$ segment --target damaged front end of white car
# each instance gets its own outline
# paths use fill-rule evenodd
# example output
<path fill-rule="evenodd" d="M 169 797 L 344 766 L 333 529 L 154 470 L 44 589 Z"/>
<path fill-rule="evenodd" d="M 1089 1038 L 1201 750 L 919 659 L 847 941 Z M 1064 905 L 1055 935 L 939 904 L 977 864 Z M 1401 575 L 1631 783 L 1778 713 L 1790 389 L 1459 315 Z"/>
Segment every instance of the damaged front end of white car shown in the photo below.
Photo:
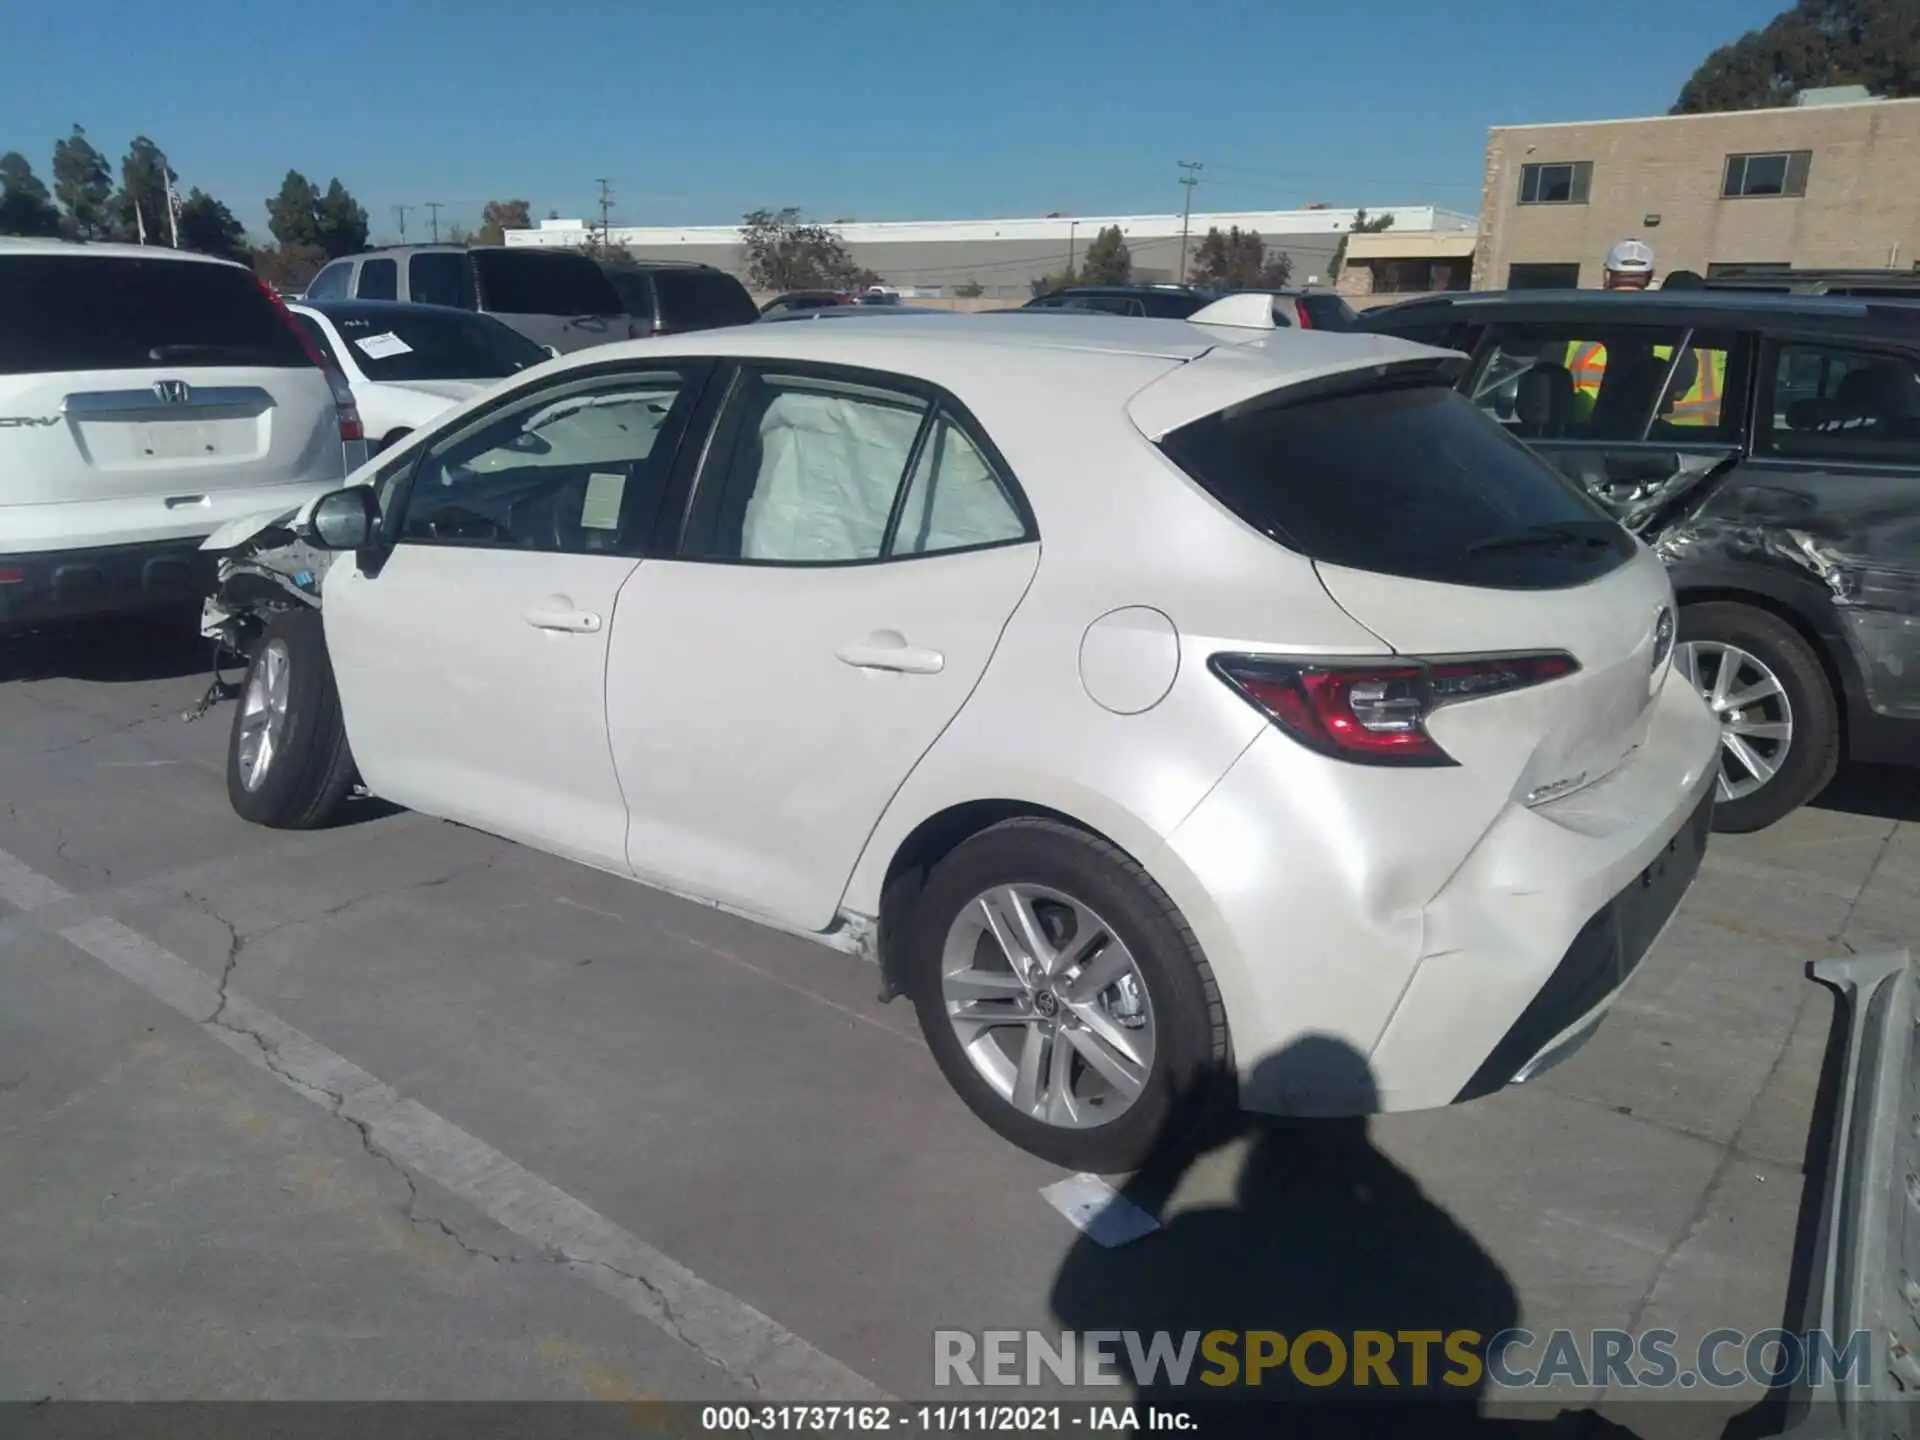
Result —
<path fill-rule="evenodd" d="M 323 578 L 338 554 L 310 543 L 312 513 L 319 495 L 297 509 L 261 514 L 229 522 L 203 541 L 200 550 L 217 554 L 214 589 L 202 603 L 201 633 L 215 642 L 212 679 L 209 688 L 187 718 L 197 719 L 223 699 L 235 698 L 239 686 L 221 677 L 222 659 L 247 664 L 267 624 L 278 614 L 304 607 L 319 608 Z"/>

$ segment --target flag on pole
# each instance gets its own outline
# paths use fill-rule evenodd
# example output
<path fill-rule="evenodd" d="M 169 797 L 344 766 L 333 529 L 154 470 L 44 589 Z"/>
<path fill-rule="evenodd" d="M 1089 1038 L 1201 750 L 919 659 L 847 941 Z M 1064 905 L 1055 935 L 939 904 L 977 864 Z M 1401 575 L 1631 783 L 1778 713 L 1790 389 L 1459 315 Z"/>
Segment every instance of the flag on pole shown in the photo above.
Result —
<path fill-rule="evenodd" d="M 170 180 L 166 187 L 166 200 L 169 219 L 172 248 L 179 248 L 178 221 L 183 209 L 183 201 Z"/>

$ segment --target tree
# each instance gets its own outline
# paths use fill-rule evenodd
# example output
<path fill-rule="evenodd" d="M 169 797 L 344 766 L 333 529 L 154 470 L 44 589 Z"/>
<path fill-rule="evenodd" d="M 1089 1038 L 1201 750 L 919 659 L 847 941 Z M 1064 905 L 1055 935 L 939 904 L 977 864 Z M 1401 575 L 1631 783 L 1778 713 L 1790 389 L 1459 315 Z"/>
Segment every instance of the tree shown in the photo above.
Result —
<path fill-rule="evenodd" d="M 976 279 L 968 279 L 955 287 L 954 294 L 960 298 L 980 298 L 984 293 L 984 286 Z"/>
<path fill-rule="evenodd" d="M 1100 230 L 1088 247 L 1080 274 L 1080 283 L 1099 285 L 1119 285 L 1128 283 L 1132 275 L 1131 256 L 1119 226 L 1109 226 Z"/>
<path fill-rule="evenodd" d="M 369 233 L 369 214 L 345 188 L 338 179 L 334 178 L 319 203 L 316 218 L 319 243 L 331 259 L 366 249 Z"/>
<path fill-rule="evenodd" d="M 828 226 L 801 223 L 798 208 L 788 207 L 775 211 L 760 209 L 744 215 L 739 235 L 746 253 L 749 284 L 766 293 L 822 288 L 851 289 L 868 273 L 855 264 L 835 230 Z"/>
<path fill-rule="evenodd" d="M 532 229 L 529 202 L 523 199 L 489 200 L 483 207 L 478 235 L 478 243 L 496 245 L 504 243 L 504 233 L 510 229 Z"/>
<path fill-rule="evenodd" d="M 368 236 L 368 217 L 365 209 L 358 204 L 337 178 L 332 179 L 324 194 L 300 172 L 289 170 L 277 195 L 267 201 L 270 231 L 281 247 L 316 248 L 328 259 L 365 250 Z"/>
<path fill-rule="evenodd" d="M 47 188 L 33 172 L 30 163 L 17 152 L 9 152 L 0 156 L 0 234 L 43 237 L 57 236 L 61 230 L 61 215 L 52 203 Z"/>
<path fill-rule="evenodd" d="M 109 231 L 108 201 L 111 187 L 111 176 L 106 160 L 86 137 L 83 128 L 75 124 L 71 136 L 55 143 L 52 160 L 53 194 L 66 215 L 69 229 L 75 237 L 84 240 L 103 238 Z"/>
<path fill-rule="evenodd" d="M 328 258 L 324 250 L 314 244 L 282 244 L 258 249 L 252 255 L 253 267 L 258 275 L 282 293 L 297 293 L 303 290 Z"/>
<path fill-rule="evenodd" d="M 250 254 L 243 226 L 225 205 L 195 186 L 189 192 L 182 205 L 177 221 L 180 247 L 218 257 L 246 261 Z"/>
<path fill-rule="evenodd" d="M 1192 283 L 1203 288 L 1229 290 L 1285 288 L 1291 278 L 1292 264 L 1289 256 L 1281 252 L 1269 257 L 1262 235 L 1256 230 L 1241 231 L 1236 225 L 1225 232 L 1211 228 L 1195 252 Z"/>
<path fill-rule="evenodd" d="M 281 247 L 318 246 L 318 223 L 319 193 L 313 183 L 298 171 L 289 170 L 278 193 L 267 200 L 268 229 Z"/>
<path fill-rule="evenodd" d="M 1670 113 L 1679 114 L 1732 111 L 1788 105 L 1801 90 L 1841 84 L 1863 84 L 1874 94 L 1895 98 L 1920 96 L 1920 17 L 1910 0 L 1801 0 L 1767 24 L 1712 52 L 1685 83 Z"/>
<path fill-rule="evenodd" d="M 1075 271 L 1070 267 L 1062 271 L 1033 278 L 1028 282 L 1032 297 L 1037 299 L 1078 283 L 1079 279 Z"/>
<path fill-rule="evenodd" d="M 114 236 L 119 240 L 131 243 L 144 237 L 148 243 L 166 244 L 169 238 L 168 219 L 168 191 L 178 177 L 155 142 L 142 134 L 134 139 L 121 163 L 121 184 L 108 204 Z"/>
<path fill-rule="evenodd" d="M 1329 262 L 1326 278 L 1326 282 L 1330 285 L 1337 283 L 1345 262 L 1349 234 L 1382 233 L 1391 228 L 1395 217 L 1391 212 L 1370 218 L 1363 207 L 1356 211 L 1354 219 L 1348 232 L 1342 233 Z"/>
<path fill-rule="evenodd" d="M 446 243 L 462 246 L 476 243 L 477 238 L 475 233 L 457 224 L 448 227 L 446 234 Z"/>

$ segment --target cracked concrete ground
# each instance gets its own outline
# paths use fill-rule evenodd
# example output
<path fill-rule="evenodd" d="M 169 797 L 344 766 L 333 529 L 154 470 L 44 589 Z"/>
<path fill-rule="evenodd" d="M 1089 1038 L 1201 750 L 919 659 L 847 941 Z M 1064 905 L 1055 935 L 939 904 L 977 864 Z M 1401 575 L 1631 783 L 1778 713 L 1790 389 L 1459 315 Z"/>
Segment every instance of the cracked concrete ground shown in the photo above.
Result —
<path fill-rule="evenodd" d="M 873 972 L 857 961 L 476 833 L 363 801 L 345 827 L 301 836 L 256 831 L 230 815 L 221 771 L 230 706 L 181 724 L 205 683 L 198 649 L 92 632 L 83 654 L 46 646 L 0 688 L 0 847 L 60 891 L 24 914 L 0 904 L 0 1397 L 563 1397 L 750 1394 L 752 1374 L 676 1338 L 672 1300 L 582 1281 L 591 1247 L 536 1244 L 392 1141 L 393 1122 L 276 1058 L 257 1017 L 272 1016 L 604 1221 L 888 1392 L 929 1395 L 934 1328 L 1104 1328 L 1187 1319 L 1178 1297 L 1237 1282 L 1198 1323 L 1286 1328 L 1329 1318 L 1390 1330 L 1410 1319 L 1422 1285 L 1459 1308 L 1448 1324 L 1669 1327 L 1688 1340 L 1720 1326 L 1757 1330 L 1783 1319 L 1830 1001 L 1801 975 L 1808 958 L 1913 939 L 1920 925 L 1920 775 L 1850 774 L 1832 800 L 1756 837 L 1717 837 L 1701 882 L 1616 1013 L 1584 1052 L 1539 1082 L 1462 1108 L 1377 1120 L 1358 1146 L 1261 1134 L 1220 1145 L 1153 1193 L 1164 1234 L 1112 1255 L 1090 1253 L 1036 1193 L 1059 1173 L 1000 1144 L 949 1094 L 902 1003 L 877 1005 Z M 206 1003 L 187 1013 L 160 1003 L 65 937 L 105 918 L 187 962 Z M 223 1041 L 250 1030 L 265 1069 Z M 1328 1256 L 1339 1256 L 1337 1290 L 1315 1291 Z"/>

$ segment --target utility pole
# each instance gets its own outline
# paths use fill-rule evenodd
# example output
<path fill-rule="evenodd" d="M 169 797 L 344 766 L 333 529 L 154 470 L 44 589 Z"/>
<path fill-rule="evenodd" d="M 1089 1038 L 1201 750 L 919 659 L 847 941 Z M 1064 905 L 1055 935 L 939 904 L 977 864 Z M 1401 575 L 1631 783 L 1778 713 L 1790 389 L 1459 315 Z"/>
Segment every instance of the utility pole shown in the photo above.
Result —
<path fill-rule="evenodd" d="M 603 255 L 610 251 L 610 212 L 612 204 L 612 195 L 610 189 L 610 181 L 606 178 L 598 178 L 596 182 L 599 188 L 599 204 L 601 212 L 600 247 Z"/>
<path fill-rule="evenodd" d="M 1077 218 L 1069 220 L 1069 250 L 1066 271 L 1069 281 L 1073 277 L 1074 271 L 1075 247 L 1075 238 L 1077 227 Z"/>
<path fill-rule="evenodd" d="M 412 205 L 398 204 L 391 206 L 397 220 L 400 242 L 403 246 L 406 242 L 406 215 L 417 207 Z"/>
<path fill-rule="evenodd" d="M 1182 172 L 1179 182 L 1185 191 L 1183 210 L 1179 267 L 1177 275 L 1178 283 L 1185 284 L 1187 279 L 1187 260 L 1193 188 L 1199 183 L 1198 172 L 1204 168 L 1202 162 L 1179 161 L 1178 165 Z"/>
<path fill-rule="evenodd" d="M 438 210 L 444 207 L 441 202 L 425 202 L 425 208 L 430 210 L 432 238 L 434 243 L 438 243 Z"/>

